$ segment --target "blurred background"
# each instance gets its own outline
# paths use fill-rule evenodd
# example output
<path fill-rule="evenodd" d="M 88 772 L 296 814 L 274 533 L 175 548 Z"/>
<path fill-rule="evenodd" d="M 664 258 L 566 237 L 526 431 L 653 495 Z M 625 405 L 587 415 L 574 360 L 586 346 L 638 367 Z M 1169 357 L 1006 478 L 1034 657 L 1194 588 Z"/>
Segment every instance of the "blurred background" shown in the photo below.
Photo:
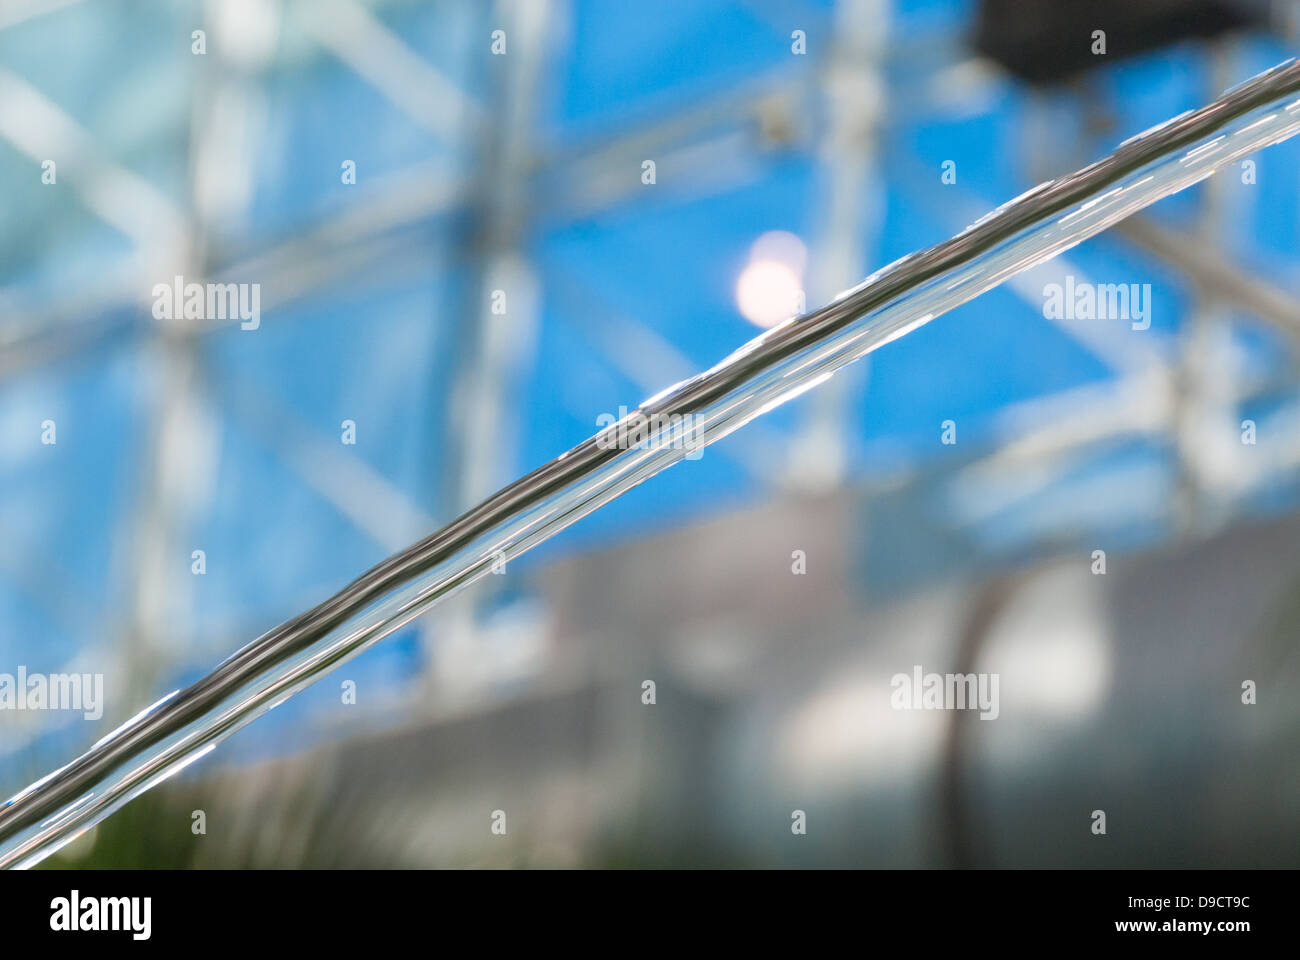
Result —
<path fill-rule="evenodd" d="M 7 0 L 0 21 L 0 671 L 103 673 L 106 710 L 97 722 L 68 711 L 0 711 L 0 787 L 7 795 L 69 760 L 128 717 L 504 484 L 594 433 L 598 421 L 717 361 L 805 300 L 811 309 L 902 254 L 946 239 L 997 205 L 1289 57 L 1300 38 L 1300 16 L 1289 1 L 673 0 L 652 6 L 585 0 L 225 0 L 218 2 Z M 1300 174 L 1295 140 L 1173 198 L 935 321 L 629 494 L 331 674 L 49 860 L 56 866 L 1300 866 Z M 998 673 L 1001 715 L 890 709 L 890 677 L 914 669 Z M 260 321 L 155 318 L 153 290 L 174 279 L 260 285 Z M 1150 323 L 1045 317 L 1045 289 L 1075 282 L 1151 284 Z"/>

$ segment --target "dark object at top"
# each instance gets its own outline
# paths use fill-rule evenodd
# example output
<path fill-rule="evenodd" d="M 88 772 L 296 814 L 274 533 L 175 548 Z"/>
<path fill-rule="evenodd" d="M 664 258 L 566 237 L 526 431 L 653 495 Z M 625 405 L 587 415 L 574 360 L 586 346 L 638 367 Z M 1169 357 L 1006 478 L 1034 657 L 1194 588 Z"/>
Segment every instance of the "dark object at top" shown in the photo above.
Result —
<path fill-rule="evenodd" d="M 996 60 L 1017 76 L 1037 84 L 1052 84 L 1117 60 L 1190 38 L 1206 38 L 1243 28 L 1266 28 L 1269 24 L 1267 0 L 981 0 L 975 40 L 977 51 Z M 1105 32 L 1105 55 L 1094 53 L 1095 30 Z"/>

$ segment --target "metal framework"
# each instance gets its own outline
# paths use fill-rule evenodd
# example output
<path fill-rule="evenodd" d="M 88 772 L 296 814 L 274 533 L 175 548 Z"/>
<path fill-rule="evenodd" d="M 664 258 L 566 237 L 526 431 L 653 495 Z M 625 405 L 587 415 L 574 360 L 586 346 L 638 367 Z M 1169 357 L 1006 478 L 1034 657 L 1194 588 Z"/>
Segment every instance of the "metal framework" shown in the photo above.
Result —
<path fill-rule="evenodd" d="M 823 64 L 794 76 L 785 68 L 667 121 L 575 147 L 547 147 L 528 140 L 529 97 L 547 60 L 546 10 L 527 0 L 498 3 L 492 22 L 507 23 L 517 51 L 492 110 L 505 112 L 502 123 L 383 26 L 373 12 L 354 0 L 297 5 L 321 51 L 336 57 L 423 127 L 449 141 L 469 140 L 491 158 L 473 178 L 427 163 L 391 176 L 357 207 L 280 247 L 225 263 L 209 242 L 210 217 L 233 214 L 212 180 L 195 173 L 190 211 L 181 211 L 138 178 L 113 164 L 88 133 L 19 76 L 0 72 L 0 135 L 34 158 L 57 151 L 34 130 L 58 139 L 58 151 L 99 167 L 96 180 L 110 186 L 82 198 L 96 214 L 138 242 L 140 263 L 157 264 L 161 248 L 181 249 L 185 272 L 205 276 L 280 276 L 280 289 L 306 293 L 317 282 L 382 261 L 411 272 L 427 267 L 426 257 L 392 242 L 395 231 L 470 207 L 488 227 L 471 253 L 478 295 L 465 313 L 466 349 L 455 394 L 465 415 L 455 445 L 458 480 L 444 498 L 448 514 L 467 509 L 454 523 L 386 560 L 332 598 L 238 652 L 202 681 L 160 704 L 0 812 L 0 837 L 8 848 L 0 863 L 31 862 L 31 847 L 8 845 L 47 817 L 61 818 L 60 838 L 91 823 L 72 808 L 87 791 L 137 759 L 175 744 L 178 733 L 277 669 L 301 666 L 332 633 L 433 572 L 555 495 L 613 466 L 623 451 L 590 441 L 489 497 L 503 466 L 495 460 L 509 371 L 525 362 L 481 306 L 503 272 L 534 276 L 517 239 L 525 216 L 578 217 L 626 198 L 608 175 L 633 156 L 676 152 L 703 173 L 735 149 L 735 133 L 772 108 L 774 91 L 830 102 L 832 120 L 822 154 L 836 190 L 826 209 L 824 274 L 816 286 L 827 297 L 856 270 L 864 225 L 838 200 L 861 189 L 881 132 L 860 100 L 842 100 L 846 72 L 855 88 L 888 83 L 887 51 L 872 43 L 864 24 L 888 20 L 884 0 L 842 4 L 843 41 Z M 1183 449 L 1189 440 L 1178 405 L 1204 391 L 1206 329 L 1224 304 L 1239 307 L 1295 336 L 1300 317 L 1286 291 L 1138 214 L 1119 227 L 1125 237 L 1195 278 L 1202 295 L 1197 329 L 1182 358 L 1117 351 L 1089 331 L 1065 329 L 1123 374 L 1079 406 L 1055 395 L 1013 412 L 999 446 L 953 481 L 994 485 L 1029 461 L 1045 465 L 1050 479 L 1102 440 L 1127 433 L 1175 437 Z M 1124 147 L 1103 161 L 1030 194 L 969 231 L 882 272 L 849 295 L 767 334 L 723 364 L 658 396 L 643 413 L 697 417 L 728 396 L 850 330 L 865 317 L 971 264 L 1038 224 L 1086 202 L 1161 157 L 1204 140 L 1247 114 L 1300 89 L 1300 68 L 1288 67 Z M 149 694 L 167 656 L 163 624 L 175 622 L 166 558 L 184 510 L 189 458 L 175 441 L 218 385 L 205 378 L 201 353 L 212 326 L 203 321 L 146 327 L 126 322 L 111 308 L 130 304 L 136 295 L 131 280 L 117 278 L 89 296 L 79 293 L 15 324 L 0 361 L 6 375 L 59 360 L 122 337 L 150 337 L 163 373 L 148 447 L 152 488 L 142 495 L 135 528 L 139 550 L 127 664 L 141 700 Z M 388 550 L 432 526 L 430 512 L 303 424 L 273 449 L 293 471 Z M 605 338 L 601 347 L 647 385 L 680 380 L 685 362 L 635 317 L 621 316 L 627 332 Z M 256 110 L 258 64 L 240 61 L 200 84 L 195 117 L 209 116 L 217 101 Z M 756 425 L 728 453 L 761 478 L 779 440 Z M 804 429 L 835 432 L 846 397 L 831 388 Z M 478 563 L 417 594 L 419 609 L 483 571 Z M 75 3 L 45 0 L 6 10 L 1 28 Z M 178 768 L 173 756 L 122 787 L 125 799 Z M 1272 383 L 1229 384 L 1217 394 L 1231 404 L 1279 386 Z M 1191 504 L 1205 486 L 1202 457 L 1183 455 Z M 530 209 L 521 186 L 531 179 L 559 187 Z M 202 138 L 215 123 L 195 122 L 195 155 L 219 149 Z M 1295 469 L 1299 444 L 1270 467 L 1275 472 Z M 590 299 L 582 280 L 568 277 L 575 302 Z M 21 107 L 40 124 L 4 124 Z M 229 416 L 253 422 L 247 404 L 229 404 Z M 657 343 L 661 349 L 626 354 L 628 342 Z M 471 610 L 459 629 L 467 636 L 474 622 Z M 42 856 L 58 841 L 42 838 Z M 156 225 L 171 224 L 161 242 Z"/>

